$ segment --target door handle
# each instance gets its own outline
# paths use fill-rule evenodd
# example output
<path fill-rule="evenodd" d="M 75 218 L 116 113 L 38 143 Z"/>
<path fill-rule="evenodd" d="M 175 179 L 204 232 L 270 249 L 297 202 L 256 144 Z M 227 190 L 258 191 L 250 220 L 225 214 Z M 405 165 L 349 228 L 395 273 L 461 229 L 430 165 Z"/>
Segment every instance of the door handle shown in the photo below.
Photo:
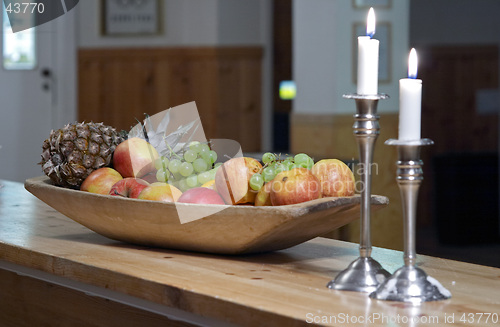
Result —
<path fill-rule="evenodd" d="M 46 91 L 47 92 L 51 90 L 52 74 L 51 68 L 45 67 L 40 70 L 40 73 L 44 81 L 42 84 L 42 90 Z"/>
<path fill-rule="evenodd" d="M 41 76 L 45 78 L 50 78 L 52 75 L 52 71 L 48 68 L 42 68 L 41 71 Z"/>

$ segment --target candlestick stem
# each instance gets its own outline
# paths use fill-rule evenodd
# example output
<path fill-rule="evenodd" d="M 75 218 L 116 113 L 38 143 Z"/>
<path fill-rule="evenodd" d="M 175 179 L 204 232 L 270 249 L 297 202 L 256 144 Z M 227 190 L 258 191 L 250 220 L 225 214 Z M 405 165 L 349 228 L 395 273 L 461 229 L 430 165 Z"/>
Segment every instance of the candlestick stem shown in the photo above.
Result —
<path fill-rule="evenodd" d="M 360 228 L 360 243 L 359 250 L 360 254 L 359 258 L 354 261 L 343 271 L 338 274 L 336 278 L 328 283 L 327 287 L 331 289 L 364 292 L 373 292 L 384 279 L 391 275 L 375 260 L 371 256 L 372 247 L 371 240 L 371 172 L 375 143 L 380 132 L 379 117 L 377 113 L 378 100 L 388 98 L 388 95 L 344 95 L 345 98 L 356 100 L 356 108 L 357 112 L 354 116 L 355 120 L 353 127 L 353 132 L 358 146 L 360 161 L 361 194 L 360 217 L 361 221 Z"/>
<path fill-rule="evenodd" d="M 419 188 L 423 179 L 423 172 L 422 168 L 423 162 L 420 158 L 420 146 L 398 146 L 397 176 L 397 181 L 402 200 L 403 212 L 403 219 L 404 237 L 405 241 L 404 246 L 404 261 L 406 266 L 414 266 L 416 263 L 416 212 Z"/>
<path fill-rule="evenodd" d="M 417 201 L 419 188 L 423 179 L 423 172 L 422 168 L 423 162 L 420 158 L 420 150 L 421 146 L 433 144 L 432 140 L 426 139 L 410 141 L 394 140 L 390 139 L 385 144 L 398 146 L 397 174 L 396 178 L 402 199 L 404 226 L 404 266 L 398 269 L 392 276 L 387 279 L 378 287 L 376 291 L 370 294 L 371 298 L 404 302 L 419 303 L 427 301 L 443 300 L 451 297 L 451 294 L 436 280 L 429 276 L 421 269 L 416 266 L 416 217 Z"/>
<path fill-rule="evenodd" d="M 378 120 L 379 116 L 371 112 L 377 104 L 370 101 L 364 101 L 358 98 L 356 102 L 358 109 L 358 114 L 354 115 L 356 120 L 353 126 L 354 133 L 359 149 L 359 158 L 361 167 L 360 174 L 362 188 L 361 193 L 361 208 L 360 212 L 361 216 L 360 233 L 360 257 L 366 258 L 371 256 L 372 245 L 371 242 L 371 192 L 371 164 L 373 161 L 374 146 L 379 134 L 380 128 Z"/>

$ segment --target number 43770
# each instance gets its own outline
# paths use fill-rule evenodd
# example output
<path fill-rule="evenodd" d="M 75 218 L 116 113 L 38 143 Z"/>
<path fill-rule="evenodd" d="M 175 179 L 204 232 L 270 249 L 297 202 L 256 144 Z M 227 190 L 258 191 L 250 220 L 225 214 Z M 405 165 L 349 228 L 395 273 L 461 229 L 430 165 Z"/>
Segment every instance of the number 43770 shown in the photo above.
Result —
<path fill-rule="evenodd" d="M 22 13 L 24 14 L 29 13 L 33 14 L 34 13 L 43 13 L 45 8 L 43 3 L 31 2 L 16 2 L 14 3 L 9 3 L 5 9 L 8 14 L 13 13 L 17 14 Z"/>

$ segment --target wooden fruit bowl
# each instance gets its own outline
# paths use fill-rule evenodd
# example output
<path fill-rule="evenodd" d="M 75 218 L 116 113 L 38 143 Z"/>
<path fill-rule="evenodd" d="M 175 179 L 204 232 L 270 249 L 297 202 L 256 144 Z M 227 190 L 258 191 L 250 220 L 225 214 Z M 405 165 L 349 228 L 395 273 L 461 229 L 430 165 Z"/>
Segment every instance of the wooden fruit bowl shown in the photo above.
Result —
<path fill-rule="evenodd" d="M 43 176 L 25 180 L 25 188 L 39 199 L 66 216 L 99 234 L 115 240 L 143 245 L 201 252 L 224 254 L 240 254 L 272 251 L 288 248 L 329 232 L 359 218 L 360 214 L 360 197 L 323 198 L 299 204 L 273 207 L 237 206 L 231 205 L 223 206 L 223 210 L 205 217 L 185 223 L 180 222 L 177 208 L 204 213 L 214 208 L 215 205 L 168 203 L 100 195 L 54 186 L 48 177 Z M 388 197 L 372 195 L 372 211 L 385 207 L 388 203 Z"/>

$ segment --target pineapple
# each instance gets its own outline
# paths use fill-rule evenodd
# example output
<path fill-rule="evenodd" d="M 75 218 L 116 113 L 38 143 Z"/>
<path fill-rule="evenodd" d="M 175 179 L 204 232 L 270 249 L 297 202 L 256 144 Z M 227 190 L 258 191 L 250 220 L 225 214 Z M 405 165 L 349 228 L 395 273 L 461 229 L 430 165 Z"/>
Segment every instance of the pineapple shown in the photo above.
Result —
<path fill-rule="evenodd" d="M 117 145 L 123 141 L 125 137 L 119 133 L 113 128 L 102 123 L 91 123 L 77 123 L 69 124 L 58 130 L 52 131 L 48 139 L 44 141 L 42 148 L 41 161 L 43 172 L 57 185 L 70 188 L 79 188 L 84 179 L 93 171 L 99 168 L 111 165 L 113 151 Z"/>

